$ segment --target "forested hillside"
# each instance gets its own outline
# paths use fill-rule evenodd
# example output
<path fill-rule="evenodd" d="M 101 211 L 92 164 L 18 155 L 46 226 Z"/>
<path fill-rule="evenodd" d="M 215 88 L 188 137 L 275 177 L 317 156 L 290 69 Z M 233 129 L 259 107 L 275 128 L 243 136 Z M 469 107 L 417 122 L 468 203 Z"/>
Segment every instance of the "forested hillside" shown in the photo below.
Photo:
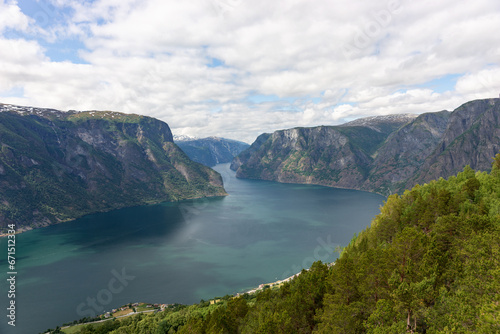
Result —
<path fill-rule="evenodd" d="M 369 228 L 353 238 L 334 265 L 330 266 L 317 262 L 311 268 L 277 290 L 267 289 L 255 295 L 245 295 L 237 298 L 227 297 L 217 304 L 202 302 L 198 305 L 180 306 L 149 316 L 141 315 L 121 321 L 109 322 L 105 325 L 87 325 L 79 333 L 312 333 L 496 333 L 500 332 L 500 154 L 495 158 L 491 172 L 476 172 L 469 168 L 447 180 L 442 179 L 408 190 L 402 195 L 391 195 Z"/>

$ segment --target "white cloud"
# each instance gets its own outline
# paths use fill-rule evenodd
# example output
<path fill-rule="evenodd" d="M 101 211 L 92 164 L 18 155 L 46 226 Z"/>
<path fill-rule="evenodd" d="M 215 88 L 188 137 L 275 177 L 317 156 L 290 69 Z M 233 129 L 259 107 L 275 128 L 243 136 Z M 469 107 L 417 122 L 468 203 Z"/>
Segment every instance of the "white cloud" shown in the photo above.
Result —
<path fill-rule="evenodd" d="M 339 123 L 356 117 L 392 113 L 416 113 L 456 108 L 461 103 L 473 98 L 497 96 L 500 52 L 500 4 L 497 0 L 457 1 L 437 1 L 382 0 L 378 1 L 344 0 L 327 1 L 287 0 L 276 1 L 212 0 L 177 1 L 173 0 L 98 0 L 91 2 L 71 0 L 51 0 L 52 9 L 66 10 L 49 26 L 34 26 L 34 19 L 25 16 L 14 2 L 0 2 L 0 44 L 0 94 L 4 103 L 21 101 L 28 104 L 65 109 L 107 109 L 151 115 L 167 122 L 176 133 L 201 136 L 218 135 L 251 141 L 260 133 L 288 127 Z M 86 64 L 49 61 L 45 47 L 47 40 L 65 44 L 70 39 L 76 39 L 86 46 L 78 52 Z M 463 74 L 455 85 L 450 81 L 448 91 L 436 91 L 425 83 L 452 74 Z M 248 98 L 253 95 L 278 96 L 282 101 L 255 103 Z M 10 28 L 24 33 L 13 38 L 5 33 Z M 22 89 L 24 96 L 8 96 L 14 88 Z"/>
<path fill-rule="evenodd" d="M 0 33 L 8 29 L 14 29 L 22 31 L 26 31 L 28 29 L 29 21 L 28 17 L 23 14 L 17 5 L 17 1 L 0 0 Z"/>
<path fill-rule="evenodd" d="M 491 97 L 499 97 L 500 93 L 500 66 L 496 66 L 496 67 L 479 71 L 477 72 L 468 74 L 462 77 L 458 80 L 455 88 L 456 92 L 469 99 L 477 99 Z"/>

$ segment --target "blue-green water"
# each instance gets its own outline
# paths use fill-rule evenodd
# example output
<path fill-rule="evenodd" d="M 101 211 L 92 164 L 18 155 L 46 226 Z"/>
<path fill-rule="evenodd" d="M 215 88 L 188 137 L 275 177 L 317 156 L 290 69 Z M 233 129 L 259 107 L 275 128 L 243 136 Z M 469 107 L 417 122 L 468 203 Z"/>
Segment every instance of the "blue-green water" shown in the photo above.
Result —
<path fill-rule="evenodd" d="M 345 246 L 354 234 L 364 229 L 378 212 L 385 197 L 365 192 L 306 185 L 284 184 L 262 181 L 236 179 L 228 164 L 214 167 L 223 175 L 228 197 L 205 199 L 130 208 L 88 216 L 75 221 L 26 232 L 17 236 L 16 321 L 16 328 L 8 326 L 7 267 L 7 238 L 0 239 L 2 280 L 2 293 L 0 299 L 3 310 L 0 333 L 38 333 L 46 329 L 131 302 L 172 303 L 195 303 L 201 300 L 248 290 L 260 284 L 285 278 L 312 264 L 314 260 L 333 261 L 338 255 L 333 249 L 338 245 Z"/>

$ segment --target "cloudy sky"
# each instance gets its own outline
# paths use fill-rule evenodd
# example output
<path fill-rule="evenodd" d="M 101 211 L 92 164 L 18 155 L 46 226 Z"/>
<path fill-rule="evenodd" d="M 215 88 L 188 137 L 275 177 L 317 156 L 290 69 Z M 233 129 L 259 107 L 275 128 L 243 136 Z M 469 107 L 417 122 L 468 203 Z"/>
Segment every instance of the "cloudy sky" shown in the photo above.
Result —
<path fill-rule="evenodd" d="M 437 1 L 381 0 L 189 0 L 0 0 L 0 102 L 65 110 L 111 110 L 152 116 L 167 122 L 175 134 L 201 137 L 215 135 L 251 142 L 261 133 L 290 127 L 340 124 L 359 117 L 397 113 L 417 113 L 454 109 L 468 100 L 500 96 L 500 0 L 441 0 Z"/>

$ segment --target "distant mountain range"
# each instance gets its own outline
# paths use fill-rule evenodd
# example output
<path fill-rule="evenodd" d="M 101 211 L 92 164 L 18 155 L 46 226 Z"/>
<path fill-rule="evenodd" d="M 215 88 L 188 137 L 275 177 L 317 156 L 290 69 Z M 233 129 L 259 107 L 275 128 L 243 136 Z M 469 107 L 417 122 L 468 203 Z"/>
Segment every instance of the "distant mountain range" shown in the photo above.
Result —
<path fill-rule="evenodd" d="M 324 126 L 309 128 L 299 128 L 277 131 L 271 134 L 262 134 L 249 148 L 238 155 L 231 164 L 231 168 L 237 171 L 237 177 L 268 180 L 292 183 L 305 183 L 371 191 L 386 195 L 408 189 L 418 183 L 424 183 L 440 177 L 446 178 L 459 172 L 467 165 L 477 170 L 490 170 L 492 158 L 500 151 L 500 98 L 471 101 L 451 112 L 447 111 L 425 113 L 420 115 L 396 115 L 364 118 L 338 126 Z"/>
<path fill-rule="evenodd" d="M 235 156 L 250 146 L 249 144 L 242 142 L 218 137 L 198 138 L 193 138 L 185 136 L 174 136 L 174 141 L 192 160 L 203 164 L 210 167 L 220 163 L 228 163 L 232 161 Z"/>
<path fill-rule="evenodd" d="M 15 222 L 19 228 L 37 227 L 68 220 L 90 213 L 137 205 L 202 197 L 226 195 L 220 175 L 212 169 L 192 161 L 174 142 L 169 126 L 163 122 L 150 117 L 106 111 L 64 112 L 56 110 L 0 104 L 0 228 Z"/>

